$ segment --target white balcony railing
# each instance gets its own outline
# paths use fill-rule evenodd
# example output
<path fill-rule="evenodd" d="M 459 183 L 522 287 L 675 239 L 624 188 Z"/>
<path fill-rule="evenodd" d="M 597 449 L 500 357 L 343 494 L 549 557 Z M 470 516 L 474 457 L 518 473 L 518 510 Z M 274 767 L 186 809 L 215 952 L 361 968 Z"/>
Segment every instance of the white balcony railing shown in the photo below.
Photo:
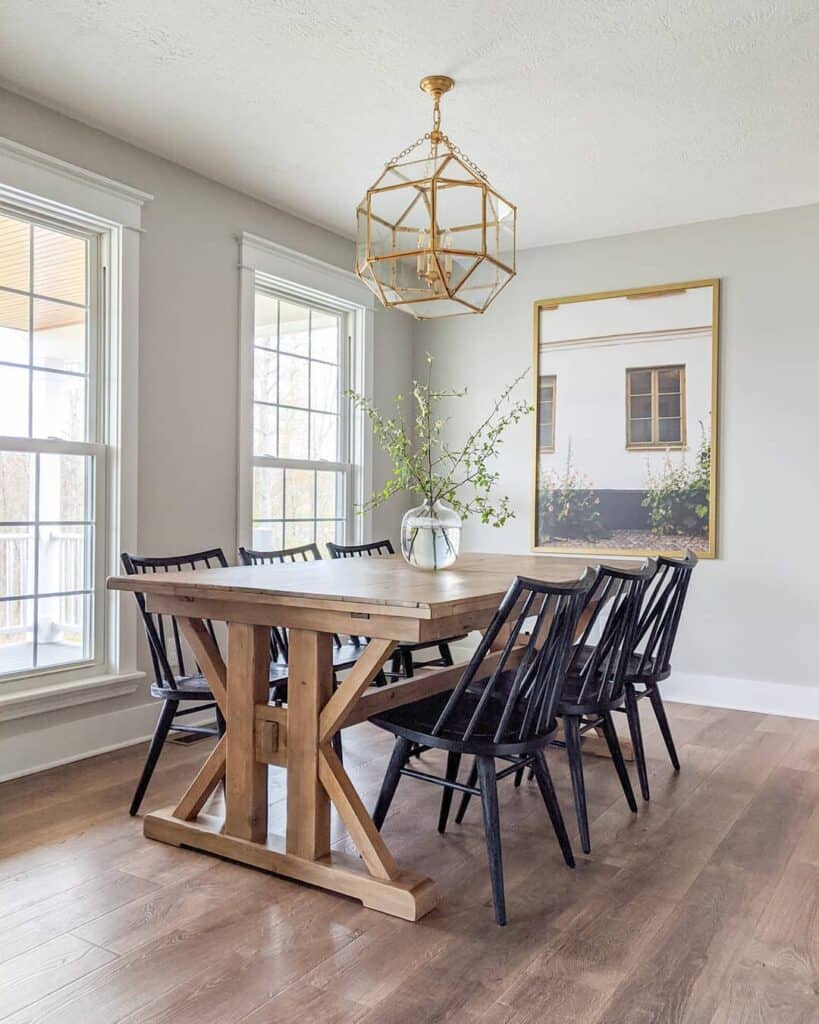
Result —
<path fill-rule="evenodd" d="M 64 634 L 83 634 L 83 596 L 71 592 L 87 589 L 86 552 L 85 534 L 55 527 L 42 527 L 40 531 L 39 563 L 37 567 L 40 585 L 39 592 L 58 595 L 39 614 L 38 633 L 42 642 Z M 33 596 L 35 592 L 34 527 L 13 532 L 0 532 L 0 597 L 7 598 L 16 595 Z M 12 634 L 19 633 L 22 641 L 30 636 L 32 627 L 30 603 L 26 601 L 2 600 L 0 604 L 0 635 L 10 642 Z"/>

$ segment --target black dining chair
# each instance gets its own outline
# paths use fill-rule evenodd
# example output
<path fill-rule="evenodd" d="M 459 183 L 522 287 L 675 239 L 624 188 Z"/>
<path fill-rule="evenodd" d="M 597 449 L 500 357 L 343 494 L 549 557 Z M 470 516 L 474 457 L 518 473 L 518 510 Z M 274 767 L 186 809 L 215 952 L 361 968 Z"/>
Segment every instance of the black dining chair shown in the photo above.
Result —
<path fill-rule="evenodd" d="M 465 635 L 460 635 L 443 640 L 417 643 L 403 641 L 398 643 L 392 658 L 391 674 L 396 678 L 402 675 L 406 678 L 412 678 L 416 669 L 435 666 L 447 667 L 454 664 L 450 644 L 464 639 Z M 341 545 L 330 542 L 326 545 L 331 558 L 371 557 L 396 554 L 390 539 L 385 539 L 356 545 Z M 437 647 L 438 657 L 423 661 L 415 660 L 415 654 Z"/>
<path fill-rule="evenodd" d="M 588 855 L 590 848 L 587 802 L 582 760 L 581 736 L 591 729 L 601 729 L 630 809 L 635 814 L 637 806 L 611 713 L 624 705 L 629 659 L 633 649 L 640 609 L 646 586 L 656 572 L 656 561 L 649 558 L 640 570 L 628 570 L 607 566 L 600 566 L 596 581 L 587 596 L 587 614 L 581 636 L 574 646 L 558 708 L 558 714 L 562 721 L 582 850 Z"/>
<path fill-rule="evenodd" d="M 573 868 L 574 858 L 544 754 L 556 731 L 555 716 L 576 626 L 585 596 L 595 579 L 595 572 L 589 569 L 578 583 L 559 585 L 515 577 L 463 674 L 454 689 L 374 715 L 370 720 L 397 737 L 373 816 L 377 828 L 381 829 L 402 775 L 443 786 L 438 829 L 445 831 L 454 790 L 481 797 L 496 923 L 506 924 L 506 915 L 497 788 L 497 781 L 527 765 L 532 768 L 566 864 Z M 445 778 L 406 767 L 412 748 L 420 746 L 448 751 Z M 466 786 L 457 780 L 461 756 L 473 754 L 476 778 Z M 483 665 L 503 627 L 511 627 L 494 667 Z M 521 637 L 522 624 L 532 615 L 536 626 L 526 639 Z M 496 760 L 510 762 L 499 772 L 496 768 Z"/>
<path fill-rule="evenodd" d="M 692 573 L 698 559 L 693 551 L 688 550 L 683 558 L 660 556 L 657 560 L 657 571 L 645 590 L 635 635 L 635 642 L 629 662 L 625 684 L 625 706 L 619 710 L 627 714 L 642 797 L 647 801 L 650 796 L 647 770 L 638 705 L 640 699 L 649 698 L 674 770 L 679 772 L 680 764 L 658 685 L 671 674 L 671 657 Z"/>
<path fill-rule="evenodd" d="M 206 679 L 190 655 L 186 653 L 175 616 L 148 611 L 144 594 L 136 591 L 135 596 L 146 634 L 155 677 L 150 689 L 152 697 L 163 701 L 145 761 L 130 807 L 131 816 L 137 815 L 169 731 L 203 735 L 223 735 L 225 724 Z M 228 566 L 226 558 L 220 547 L 184 555 L 157 557 L 147 557 L 122 553 L 121 562 L 127 575 L 165 573 Z M 287 666 L 271 663 L 271 699 L 278 699 L 287 682 Z M 214 726 L 179 723 L 178 719 L 210 709 L 215 709 L 216 721 Z M 212 622 L 205 619 L 205 625 L 214 642 L 218 644 Z"/>

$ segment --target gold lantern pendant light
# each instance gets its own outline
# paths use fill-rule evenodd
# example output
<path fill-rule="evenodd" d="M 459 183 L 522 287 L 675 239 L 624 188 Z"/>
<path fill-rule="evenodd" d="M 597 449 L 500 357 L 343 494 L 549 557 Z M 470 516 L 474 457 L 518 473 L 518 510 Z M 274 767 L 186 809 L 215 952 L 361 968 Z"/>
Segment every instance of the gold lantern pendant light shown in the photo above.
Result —
<path fill-rule="evenodd" d="M 419 319 L 483 312 L 515 274 L 515 207 L 496 192 L 485 175 L 441 130 L 440 99 L 456 84 L 449 76 L 435 75 L 423 78 L 419 87 L 433 98 L 433 128 L 390 161 L 357 208 L 357 241 L 356 272 L 386 307 L 404 310 Z M 419 156 L 414 152 L 428 142 L 427 155 Z"/>

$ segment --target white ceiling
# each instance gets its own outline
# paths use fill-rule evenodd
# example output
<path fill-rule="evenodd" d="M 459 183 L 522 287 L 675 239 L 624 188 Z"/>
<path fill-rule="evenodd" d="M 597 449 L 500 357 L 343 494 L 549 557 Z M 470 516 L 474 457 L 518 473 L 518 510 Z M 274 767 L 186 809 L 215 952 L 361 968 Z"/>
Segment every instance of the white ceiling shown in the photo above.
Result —
<path fill-rule="evenodd" d="M 34 0 L 5 0 L 0 37 L 0 74 L 7 86 L 88 123 L 342 234 L 353 234 L 353 207 L 386 160 L 429 128 L 429 102 L 416 85 L 424 73 L 449 73 L 459 84 L 444 102 L 444 129 L 518 207 L 522 246 L 594 237 L 819 201 L 819 7 L 815 0 L 436 0 Z"/>

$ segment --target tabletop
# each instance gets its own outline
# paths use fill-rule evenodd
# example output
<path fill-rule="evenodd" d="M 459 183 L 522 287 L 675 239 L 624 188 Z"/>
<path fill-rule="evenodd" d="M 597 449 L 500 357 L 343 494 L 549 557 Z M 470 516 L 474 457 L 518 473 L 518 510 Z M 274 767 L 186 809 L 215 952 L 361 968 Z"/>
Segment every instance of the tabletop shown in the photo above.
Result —
<path fill-rule="evenodd" d="M 344 607 L 351 605 L 389 610 L 416 618 L 432 619 L 451 615 L 483 603 L 498 604 L 516 575 L 554 583 L 569 583 L 580 579 L 587 567 L 599 564 L 598 558 L 466 553 L 450 569 L 434 572 L 413 568 L 399 555 L 207 569 L 191 571 L 110 577 L 108 588 L 179 597 L 207 597 L 213 600 L 273 604 L 298 602 L 302 606 L 318 608 Z M 617 561 L 620 568 L 637 568 L 643 563 L 641 559 Z"/>

